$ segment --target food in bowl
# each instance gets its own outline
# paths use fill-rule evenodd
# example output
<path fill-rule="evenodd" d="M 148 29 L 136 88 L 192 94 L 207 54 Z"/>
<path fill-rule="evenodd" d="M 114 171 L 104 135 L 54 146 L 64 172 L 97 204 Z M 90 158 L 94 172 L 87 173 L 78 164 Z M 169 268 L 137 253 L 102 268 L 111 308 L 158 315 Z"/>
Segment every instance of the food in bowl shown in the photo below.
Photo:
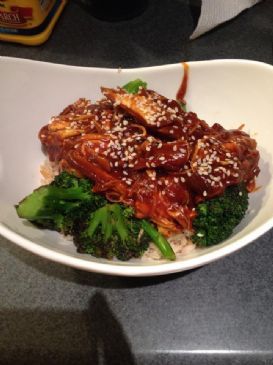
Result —
<path fill-rule="evenodd" d="M 39 137 L 50 162 L 50 171 L 43 166 L 43 173 L 47 178 L 55 176 L 54 180 L 36 190 L 17 205 L 17 214 L 41 227 L 52 229 L 71 235 L 79 252 L 88 253 L 98 257 L 115 258 L 124 260 L 152 253 L 150 241 L 154 243 L 164 258 L 174 260 L 175 254 L 181 247 L 208 246 L 218 243 L 229 237 L 246 213 L 248 205 L 248 193 L 255 189 L 255 179 L 259 172 L 259 154 L 256 141 L 241 129 L 227 130 L 218 123 L 210 126 L 195 114 L 184 110 L 184 101 L 169 99 L 152 90 L 146 89 L 146 84 L 138 79 L 120 88 L 113 89 L 102 87 L 104 98 L 93 105 L 88 99 L 80 99 L 68 107 L 40 130 Z M 183 233 L 183 240 L 172 238 Z"/>

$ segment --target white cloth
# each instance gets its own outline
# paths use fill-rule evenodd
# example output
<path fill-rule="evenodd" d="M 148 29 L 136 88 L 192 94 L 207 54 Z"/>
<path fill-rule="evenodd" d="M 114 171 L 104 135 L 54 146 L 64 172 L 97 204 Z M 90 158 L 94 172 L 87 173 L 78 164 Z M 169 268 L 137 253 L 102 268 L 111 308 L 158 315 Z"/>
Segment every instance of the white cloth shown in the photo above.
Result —
<path fill-rule="evenodd" d="M 222 23 L 231 19 L 238 15 L 239 13 L 248 8 L 251 7 L 262 0 L 202 0 L 201 12 L 196 28 L 190 37 L 190 39 L 194 39 L 217 26 Z"/>

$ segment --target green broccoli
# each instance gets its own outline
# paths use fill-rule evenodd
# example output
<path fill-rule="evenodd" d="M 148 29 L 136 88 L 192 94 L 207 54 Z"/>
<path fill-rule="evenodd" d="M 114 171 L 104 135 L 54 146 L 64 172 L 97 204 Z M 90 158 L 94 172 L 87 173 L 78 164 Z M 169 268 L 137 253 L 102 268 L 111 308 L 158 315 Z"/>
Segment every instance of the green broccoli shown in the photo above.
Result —
<path fill-rule="evenodd" d="M 160 233 L 155 227 L 146 220 L 142 219 L 142 227 L 148 236 L 149 235 L 153 242 L 157 247 L 160 251 L 163 257 L 169 260 L 175 260 L 176 258 L 175 254 L 171 246 L 165 237 L 162 235 Z"/>
<path fill-rule="evenodd" d="M 240 184 L 238 185 L 230 186 L 225 191 L 223 195 L 201 203 L 197 207 L 197 216 L 193 222 L 194 234 L 192 237 L 193 242 L 198 246 L 205 247 L 214 245 L 228 238 L 232 233 L 234 229 L 242 220 L 248 208 L 248 193 L 245 184 Z"/>
<path fill-rule="evenodd" d="M 187 105 L 185 101 L 181 101 L 177 100 L 177 101 L 185 113 L 186 111 L 187 113 Z"/>
<path fill-rule="evenodd" d="M 66 172 L 63 172 L 55 177 L 54 181 L 48 185 L 41 186 L 26 197 L 16 206 L 16 210 L 19 217 L 30 221 L 40 227 L 61 232 L 65 234 L 71 234 L 76 216 L 79 220 L 86 213 L 96 209 L 106 203 L 106 200 L 101 196 L 92 192 L 92 183 L 87 179 L 77 177 Z"/>
<path fill-rule="evenodd" d="M 133 94 L 137 93 L 140 87 L 147 88 L 147 83 L 141 80 L 141 79 L 137 79 L 129 82 L 125 85 L 122 88 L 128 92 L 129 93 Z"/>
<path fill-rule="evenodd" d="M 115 257 L 124 261 L 134 257 L 140 257 L 148 247 L 150 241 L 153 240 L 158 247 L 165 258 L 173 260 L 175 256 L 169 244 L 161 234 L 149 223 L 145 220 L 141 220 L 134 217 L 133 209 L 114 203 L 116 204 L 107 204 L 93 212 L 89 215 L 88 219 L 80 224 L 76 225 L 76 231 L 74 231 L 74 240 L 79 252 L 91 254 L 97 257 L 104 257 L 110 259 Z"/>
<path fill-rule="evenodd" d="M 79 252 L 88 253 L 98 257 L 104 257 L 111 258 L 116 257 L 121 260 L 128 260 L 133 257 L 140 257 L 147 248 L 151 239 L 156 244 L 162 253 L 163 257 L 173 260 L 175 256 L 170 245 L 167 241 L 149 222 L 135 218 L 133 208 L 129 207 L 125 207 L 119 204 L 109 204 L 105 198 L 98 194 L 92 192 L 92 182 L 84 178 L 79 178 L 66 172 L 63 172 L 57 176 L 51 184 L 42 186 L 35 190 L 16 205 L 16 210 L 19 217 L 26 219 L 41 228 L 55 230 L 64 234 L 71 234 Z"/>

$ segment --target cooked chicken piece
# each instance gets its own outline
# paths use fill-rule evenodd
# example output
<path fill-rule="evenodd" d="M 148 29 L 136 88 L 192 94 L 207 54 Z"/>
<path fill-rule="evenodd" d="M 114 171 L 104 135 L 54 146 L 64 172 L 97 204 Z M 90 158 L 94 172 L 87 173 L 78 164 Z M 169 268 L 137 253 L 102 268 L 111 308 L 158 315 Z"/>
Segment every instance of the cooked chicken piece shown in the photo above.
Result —
<path fill-rule="evenodd" d="M 172 124 L 176 121 L 183 121 L 184 112 L 178 102 L 167 98 L 151 90 L 148 90 L 141 88 L 137 94 L 130 94 L 126 92 L 121 88 L 113 89 L 102 87 L 101 89 L 103 94 L 117 106 L 125 110 L 130 114 L 135 117 L 146 126 L 153 128 L 160 128 Z"/>
<path fill-rule="evenodd" d="M 40 130 L 39 136 L 51 162 L 55 162 L 59 169 L 75 173 L 79 176 L 85 176 L 94 181 L 94 191 L 105 195 L 108 200 L 122 203 L 133 207 L 138 218 L 149 218 L 166 233 L 174 233 L 184 229 L 190 230 L 193 217 L 195 216 L 194 205 L 204 200 L 220 195 L 227 186 L 245 181 L 250 188 L 259 172 L 258 164 L 259 154 L 256 148 L 256 142 L 247 134 L 240 130 L 227 130 L 217 123 L 210 128 L 206 122 L 198 118 L 196 114 L 191 112 L 184 112 L 178 102 L 166 98 L 151 90 L 142 89 L 136 94 L 130 94 L 120 88 L 116 89 L 102 88 L 105 98 L 94 104 L 85 99 L 81 99 L 70 105 L 59 115 L 51 119 L 50 123 Z"/>

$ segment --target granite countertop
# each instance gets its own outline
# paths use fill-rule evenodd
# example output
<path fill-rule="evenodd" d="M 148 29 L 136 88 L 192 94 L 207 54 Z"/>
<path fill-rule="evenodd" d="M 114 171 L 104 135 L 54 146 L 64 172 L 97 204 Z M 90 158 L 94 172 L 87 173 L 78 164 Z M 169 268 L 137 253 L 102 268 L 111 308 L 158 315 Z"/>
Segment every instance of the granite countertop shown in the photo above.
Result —
<path fill-rule="evenodd" d="M 114 364 L 259 364 L 273 364 L 273 229 L 266 234 L 240 251 L 204 267 L 184 273 L 155 278 L 125 278 L 100 275 L 81 271 L 48 261 L 24 250 L 0 237 L 0 364 Z M 0 55 L 33 59 L 74 65 L 108 67 L 135 67 L 214 58 L 237 58 L 252 59 L 273 64 L 272 48 L 273 32 L 273 1 L 265 1 L 243 13 L 238 17 L 194 41 L 188 41 L 193 28 L 193 22 L 187 1 L 177 0 L 151 1 L 148 8 L 142 15 L 132 20 L 118 23 L 108 23 L 94 19 L 77 1 L 70 1 L 49 40 L 38 48 L 0 42 Z"/>

